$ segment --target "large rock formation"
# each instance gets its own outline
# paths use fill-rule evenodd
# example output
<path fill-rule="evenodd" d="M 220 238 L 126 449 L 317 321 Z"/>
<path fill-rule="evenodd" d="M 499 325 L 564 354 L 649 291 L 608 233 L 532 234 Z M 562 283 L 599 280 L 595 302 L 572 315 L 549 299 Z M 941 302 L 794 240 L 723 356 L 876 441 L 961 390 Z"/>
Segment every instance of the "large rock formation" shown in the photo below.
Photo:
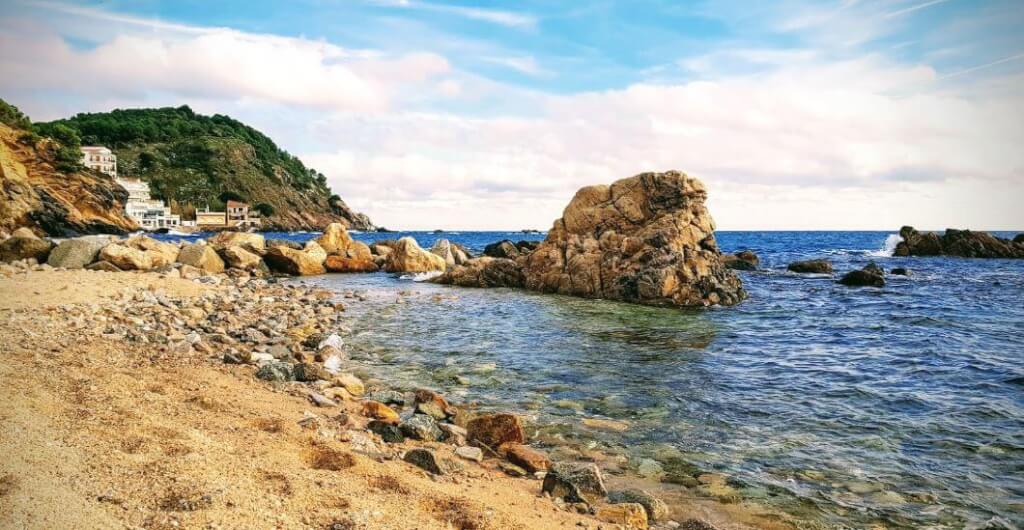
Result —
<path fill-rule="evenodd" d="M 943 255 L 976 258 L 1024 258 L 1024 239 L 1019 235 L 1013 240 L 998 238 L 986 232 L 973 232 L 969 230 L 948 229 L 941 236 L 932 232 L 921 233 L 909 226 L 903 226 L 899 232 L 903 240 L 894 249 L 894 256 L 939 256 Z"/>
<path fill-rule="evenodd" d="M 139 229 L 138 225 L 123 212 L 128 193 L 110 177 L 96 171 L 81 169 L 68 172 L 57 169 L 58 163 L 54 156 L 58 146 L 51 140 L 34 137 L 26 131 L 0 123 L 0 230 L 11 232 L 18 227 L 31 227 L 39 234 L 64 237 L 90 233 L 111 233 L 120 234 Z"/>
<path fill-rule="evenodd" d="M 722 264 L 720 252 L 715 241 L 713 221 L 705 206 L 707 193 L 701 182 L 682 173 L 673 171 L 665 173 L 646 173 L 617 181 L 610 186 L 590 186 L 579 190 L 539 247 L 522 260 L 527 288 L 540 291 L 657 305 L 683 306 L 730 305 L 740 302 L 745 296 L 740 280 Z"/>
<path fill-rule="evenodd" d="M 734 305 L 746 297 L 738 276 L 724 265 L 715 239 L 713 222 L 705 206 L 706 190 L 700 181 L 677 171 L 663 173 L 646 173 L 620 180 L 610 185 L 591 186 L 580 189 L 542 242 L 530 253 L 516 247 L 519 256 L 514 263 L 521 269 L 523 286 L 532 290 L 593 298 L 604 298 L 651 305 L 679 306 Z M 437 283 L 486 286 L 515 286 L 519 281 L 508 258 L 488 260 L 474 260 L 439 277 Z M 508 255 L 512 249 L 498 243 Z"/>

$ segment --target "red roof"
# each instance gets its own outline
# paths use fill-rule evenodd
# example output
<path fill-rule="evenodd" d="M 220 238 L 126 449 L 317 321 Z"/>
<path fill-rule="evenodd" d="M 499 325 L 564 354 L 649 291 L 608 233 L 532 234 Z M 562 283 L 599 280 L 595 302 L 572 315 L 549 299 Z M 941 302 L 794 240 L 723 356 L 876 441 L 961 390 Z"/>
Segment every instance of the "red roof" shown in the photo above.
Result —
<path fill-rule="evenodd" d="M 247 203 L 230 200 L 228 200 L 226 204 L 228 209 L 229 208 L 248 208 L 249 206 Z"/>

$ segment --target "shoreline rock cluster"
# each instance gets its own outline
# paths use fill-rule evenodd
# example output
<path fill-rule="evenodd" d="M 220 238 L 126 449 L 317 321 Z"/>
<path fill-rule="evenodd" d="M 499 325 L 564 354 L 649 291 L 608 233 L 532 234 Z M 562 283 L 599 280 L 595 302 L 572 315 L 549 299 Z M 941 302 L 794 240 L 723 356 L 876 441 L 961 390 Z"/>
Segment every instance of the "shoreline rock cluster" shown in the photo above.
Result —
<path fill-rule="evenodd" d="M 740 280 L 723 261 L 714 236 L 714 224 L 705 206 L 707 193 L 701 181 L 679 172 L 672 171 L 664 173 L 645 173 L 617 181 L 609 186 L 590 186 L 580 189 L 542 242 L 535 247 L 503 241 L 488 247 L 484 257 L 471 260 L 435 279 L 436 283 L 482 287 L 511 287 L 590 298 L 601 298 L 657 306 L 681 306 L 735 305 L 747 297 Z"/>
<path fill-rule="evenodd" d="M 344 306 L 331 291 L 272 278 L 235 277 L 220 271 L 191 280 L 210 287 L 197 296 L 177 296 L 161 288 L 126 288 L 95 304 L 60 304 L 50 312 L 62 321 L 61 329 L 85 340 L 92 338 L 121 342 L 148 351 L 149 362 L 167 361 L 221 364 L 246 369 L 278 391 L 304 398 L 324 414 L 311 413 L 298 421 L 301 426 L 325 437 L 350 443 L 353 451 L 375 459 L 401 460 L 442 480 L 462 475 L 466 465 L 482 465 L 510 476 L 539 480 L 538 492 L 566 511 L 593 516 L 599 521 L 641 530 L 653 523 L 666 523 L 672 529 L 664 502 L 643 490 L 607 491 L 600 469 L 593 463 L 553 462 L 546 453 L 530 445 L 521 417 L 511 413 L 478 413 L 450 402 L 438 392 L 423 388 L 408 390 L 390 388 L 377 381 L 367 382 L 353 371 L 342 335 L 352 332 L 344 326 Z M 24 260 L 0 266 L 0 275 L 11 276 L 53 269 Z M 152 261 L 169 258 L 169 249 L 126 247 Z M 213 255 L 196 250 L 191 260 L 197 269 Z M 179 278 L 172 268 L 162 272 L 146 272 L 164 278 Z M 113 274 L 100 268 L 84 274 Z"/>

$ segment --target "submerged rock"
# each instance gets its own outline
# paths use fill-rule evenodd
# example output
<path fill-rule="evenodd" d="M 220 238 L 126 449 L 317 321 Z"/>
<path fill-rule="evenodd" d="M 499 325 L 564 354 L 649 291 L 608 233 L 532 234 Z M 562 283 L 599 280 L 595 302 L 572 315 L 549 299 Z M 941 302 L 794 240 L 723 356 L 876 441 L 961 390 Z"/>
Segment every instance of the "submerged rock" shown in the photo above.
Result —
<path fill-rule="evenodd" d="M 624 503 L 633 503 L 641 505 L 646 512 L 648 521 L 655 522 L 662 520 L 668 515 L 669 511 L 667 504 L 663 501 L 647 491 L 635 489 L 629 489 L 629 490 L 609 492 L 608 497 L 609 502 L 617 504 Z"/>
<path fill-rule="evenodd" d="M 848 286 L 862 286 L 883 287 L 885 284 L 884 274 L 878 266 L 872 267 L 873 263 L 865 267 L 865 268 L 848 272 L 840 279 L 838 283 Z"/>
<path fill-rule="evenodd" d="M 617 504 L 609 504 L 598 507 L 595 512 L 595 517 L 601 521 L 617 524 L 629 529 L 644 530 L 648 529 L 648 521 L 647 514 L 643 506 L 635 503 L 621 503 Z"/>
<path fill-rule="evenodd" d="M 832 265 L 829 261 L 817 259 L 819 260 L 809 260 L 793 262 L 788 265 L 787 269 L 792 272 L 801 273 L 824 274 L 830 274 L 834 271 Z"/>
<path fill-rule="evenodd" d="M 701 181 L 679 172 L 672 171 L 664 173 L 646 173 L 617 181 L 611 185 L 588 186 L 579 190 L 541 244 L 522 261 L 527 288 L 539 291 L 656 305 L 687 306 L 734 305 L 746 297 L 739 278 L 723 265 L 714 234 L 714 224 L 705 206 L 707 193 Z"/>
<path fill-rule="evenodd" d="M 1007 258 L 1024 259 L 1024 239 L 1019 235 L 1012 240 L 996 237 L 986 232 L 976 232 L 968 230 L 947 229 L 941 236 L 931 232 L 922 233 L 909 226 L 903 226 L 899 232 L 903 240 L 894 249 L 894 256 L 938 256 L 942 255 L 975 258 Z"/>

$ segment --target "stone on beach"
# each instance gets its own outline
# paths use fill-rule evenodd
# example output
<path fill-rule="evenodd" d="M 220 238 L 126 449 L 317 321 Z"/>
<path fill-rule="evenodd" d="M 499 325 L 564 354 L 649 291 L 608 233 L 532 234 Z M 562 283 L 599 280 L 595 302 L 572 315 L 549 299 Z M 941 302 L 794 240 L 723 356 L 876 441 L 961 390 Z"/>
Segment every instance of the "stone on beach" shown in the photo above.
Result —
<path fill-rule="evenodd" d="M 608 497 L 609 502 L 617 504 L 624 503 L 635 503 L 641 505 L 646 512 L 648 521 L 655 522 L 665 519 L 669 512 L 667 504 L 663 501 L 647 491 L 635 489 L 609 492 Z"/>
<path fill-rule="evenodd" d="M 295 276 L 316 275 L 326 273 L 320 254 L 315 248 L 311 248 L 314 252 L 308 252 L 304 250 L 295 250 L 291 248 L 282 246 L 275 246 L 266 251 L 264 259 L 270 270 Z"/>
<path fill-rule="evenodd" d="M 825 260 L 807 260 L 790 263 L 787 268 L 790 272 L 801 273 L 824 274 L 830 274 L 834 271 L 831 263 Z"/>
<path fill-rule="evenodd" d="M 225 267 L 224 262 L 212 246 L 202 243 L 185 244 L 178 253 L 177 260 L 178 263 L 194 266 L 206 272 L 213 273 L 219 273 L 224 271 Z"/>
<path fill-rule="evenodd" d="M 102 261 L 110 263 L 121 270 L 136 270 L 147 271 L 154 267 L 151 255 L 138 249 L 119 244 L 111 244 L 104 247 L 99 253 L 99 257 Z"/>
<path fill-rule="evenodd" d="M 599 468 L 594 463 L 580 464 L 560 462 L 553 465 L 546 475 L 542 487 L 542 492 L 549 494 L 552 498 L 559 498 L 571 502 L 584 502 L 592 505 L 607 495 L 607 491 Z"/>
<path fill-rule="evenodd" d="M 483 452 L 480 448 L 471 446 L 461 446 L 455 449 L 454 453 L 458 456 L 465 459 L 477 462 L 481 462 L 483 459 Z"/>
<path fill-rule="evenodd" d="M 262 258 L 257 254 L 248 250 L 241 246 L 227 246 L 220 251 L 220 255 L 227 265 L 231 267 L 249 271 L 261 269 L 263 266 Z"/>
<path fill-rule="evenodd" d="M 241 247 L 251 252 L 259 254 L 265 250 L 266 246 L 265 238 L 262 234 L 232 231 L 221 231 L 209 239 L 208 243 L 218 248 Z"/>
<path fill-rule="evenodd" d="M 83 268 L 97 260 L 100 250 L 111 242 L 112 236 L 86 236 L 62 241 L 51 251 L 46 262 L 53 267 L 60 267 L 68 269 L 76 269 Z"/>
<path fill-rule="evenodd" d="M 399 427 L 404 435 L 410 438 L 423 441 L 436 441 L 441 438 L 442 432 L 438 427 L 435 420 L 428 416 L 421 414 L 415 414 L 400 424 Z"/>
<path fill-rule="evenodd" d="M 526 441 L 525 433 L 522 422 L 518 416 L 506 413 L 484 415 L 470 420 L 466 426 L 469 441 L 481 443 L 494 450 L 506 443 L 521 444 Z"/>
<path fill-rule="evenodd" d="M 640 504 L 634 503 L 621 503 L 617 504 L 609 504 L 598 507 L 595 512 L 595 517 L 601 521 L 621 525 L 628 529 L 645 530 L 648 528 L 648 519 L 646 510 Z"/>
<path fill-rule="evenodd" d="M 294 372 L 292 366 L 288 362 L 272 361 L 261 366 L 256 373 L 256 377 L 267 381 L 278 382 L 290 381 L 294 379 Z"/>
<path fill-rule="evenodd" d="M 5 262 L 11 262 L 24 259 L 34 259 L 40 263 L 46 262 L 47 258 L 54 246 L 53 242 L 38 238 L 33 233 L 31 237 L 20 235 L 14 236 L 0 242 L 0 261 Z"/>
<path fill-rule="evenodd" d="M 413 238 L 407 236 L 398 240 L 391 252 L 387 256 L 385 267 L 386 272 L 409 272 L 414 273 L 436 271 L 444 271 L 447 266 L 443 258 L 421 248 Z"/>
<path fill-rule="evenodd" d="M 531 473 L 548 470 L 551 466 L 551 462 L 547 455 L 538 450 L 522 444 L 512 443 L 501 445 L 500 450 L 509 461 L 525 469 Z"/>
<path fill-rule="evenodd" d="M 362 415 L 370 418 L 379 420 L 390 424 L 397 425 L 401 422 L 401 418 L 398 413 L 386 405 L 377 401 L 369 400 L 364 400 L 361 405 L 361 411 Z"/>
<path fill-rule="evenodd" d="M 336 254 L 344 252 L 353 241 L 344 225 L 337 223 L 330 223 L 324 230 L 322 234 L 315 241 L 329 254 Z"/>
<path fill-rule="evenodd" d="M 407 452 L 403 458 L 403 460 L 429 472 L 436 475 L 445 475 L 451 472 L 453 467 L 450 463 L 442 459 L 429 449 L 417 448 Z"/>

